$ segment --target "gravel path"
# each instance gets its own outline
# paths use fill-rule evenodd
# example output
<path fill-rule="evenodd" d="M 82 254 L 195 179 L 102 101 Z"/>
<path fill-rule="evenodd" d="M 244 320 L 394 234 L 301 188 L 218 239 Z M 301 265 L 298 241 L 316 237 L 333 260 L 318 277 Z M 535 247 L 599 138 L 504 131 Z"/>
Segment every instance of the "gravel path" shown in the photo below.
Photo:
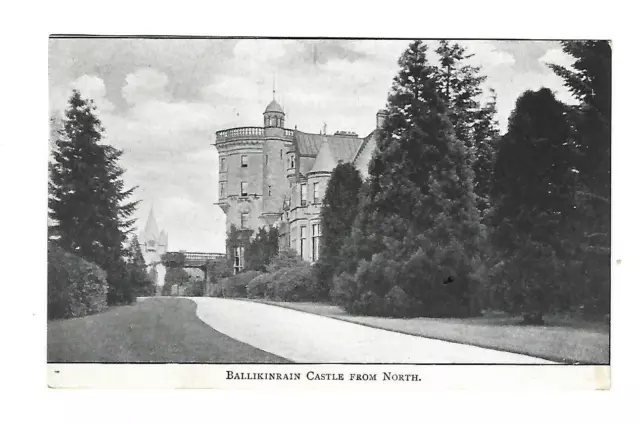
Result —
<path fill-rule="evenodd" d="M 540 364 L 553 362 L 534 357 L 396 333 L 275 306 L 248 301 L 216 298 L 191 298 L 197 305 L 197 316 L 214 329 L 239 341 L 295 362 L 310 363 L 492 363 Z"/>

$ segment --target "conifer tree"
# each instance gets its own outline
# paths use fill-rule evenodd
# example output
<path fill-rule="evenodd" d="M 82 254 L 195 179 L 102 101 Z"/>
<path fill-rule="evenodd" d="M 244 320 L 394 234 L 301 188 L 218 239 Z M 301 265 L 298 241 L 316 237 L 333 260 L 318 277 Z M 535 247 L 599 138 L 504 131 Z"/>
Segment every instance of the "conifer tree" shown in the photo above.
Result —
<path fill-rule="evenodd" d="M 125 190 L 121 177 L 125 171 L 117 164 L 122 152 L 102 142 L 104 128 L 96 116 L 93 101 L 82 98 L 80 93 L 74 90 L 69 102 L 62 128 L 55 142 L 53 160 L 49 166 L 49 215 L 51 222 L 50 231 L 51 237 L 62 248 L 98 265 L 107 272 L 110 287 L 108 299 L 110 303 L 126 302 L 132 300 L 129 289 L 118 278 L 124 265 L 123 245 L 135 219 L 131 218 L 138 202 L 126 202 L 136 188 Z"/>
<path fill-rule="evenodd" d="M 406 279 L 403 290 L 413 297 L 422 301 L 427 313 L 429 308 L 429 287 L 451 278 L 457 280 L 448 293 L 452 298 L 452 315 L 467 314 L 468 277 L 481 240 L 484 236 L 484 229 L 480 223 L 473 190 L 473 172 L 467 157 L 467 150 L 463 142 L 456 137 L 447 106 L 438 89 L 439 71 L 427 62 L 425 45 L 420 40 L 412 43 L 399 60 L 400 70 L 393 83 L 387 104 L 388 117 L 382 129 L 369 166 L 369 209 L 372 213 L 367 231 L 380 237 L 385 248 L 383 253 L 392 261 L 407 260 L 420 251 L 422 273 L 414 279 Z M 381 298 L 388 293 L 376 293 Z"/>
<path fill-rule="evenodd" d="M 576 250 L 575 262 L 579 264 L 581 269 L 576 277 L 581 287 L 583 307 L 586 313 L 602 316 L 610 311 L 610 288 L 611 204 L 611 74 L 612 70 L 611 57 L 611 45 L 606 41 L 566 41 L 562 42 L 563 51 L 575 59 L 571 67 L 566 67 L 554 64 L 549 64 L 552 70 L 564 80 L 566 86 L 580 103 L 569 112 L 568 117 L 575 129 L 572 144 L 575 150 L 574 162 L 575 170 L 579 182 L 575 192 L 578 203 L 573 219 L 575 231 L 571 240 Z"/>
<path fill-rule="evenodd" d="M 273 227 L 266 228 L 262 227 L 258 231 L 253 239 L 247 244 L 245 252 L 245 266 L 247 270 L 252 270 L 266 272 L 267 268 L 271 261 L 278 253 L 278 232 L 277 228 Z"/>
<path fill-rule="evenodd" d="M 495 146 L 500 137 L 496 115 L 496 98 L 495 91 L 491 90 L 491 99 L 482 107 L 478 110 L 473 127 L 473 144 L 475 147 L 475 160 L 473 167 L 475 179 L 474 187 L 478 209 L 484 218 L 490 207 L 490 192 L 492 184 L 493 173 L 493 169 L 495 161 Z"/>
<path fill-rule="evenodd" d="M 342 163 L 337 165 L 332 172 L 326 189 L 320 214 L 321 220 L 322 235 L 319 260 L 317 264 L 318 276 L 327 294 L 334 271 L 336 270 L 341 259 L 340 253 L 343 247 L 346 238 L 350 235 L 358 210 L 358 197 L 362 184 L 362 178 L 359 172 L 352 163 Z"/>
<path fill-rule="evenodd" d="M 543 88 L 536 92 L 528 91 L 520 96 L 509 119 L 508 133 L 500 141 L 497 153 L 492 194 L 495 209 L 492 215 L 492 222 L 495 229 L 492 234 L 493 244 L 500 251 L 504 264 L 503 279 L 509 283 L 509 298 L 513 312 L 522 312 L 526 321 L 532 323 L 542 323 L 543 314 L 559 299 L 558 292 L 563 290 L 561 279 L 561 263 L 567 259 L 567 253 L 562 242 L 571 226 L 571 218 L 575 205 L 574 196 L 575 178 L 572 169 L 572 149 L 568 142 L 571 136 L 571 128 L 566 118 L 566 107 L 556 99 L 549 89 Z"/>

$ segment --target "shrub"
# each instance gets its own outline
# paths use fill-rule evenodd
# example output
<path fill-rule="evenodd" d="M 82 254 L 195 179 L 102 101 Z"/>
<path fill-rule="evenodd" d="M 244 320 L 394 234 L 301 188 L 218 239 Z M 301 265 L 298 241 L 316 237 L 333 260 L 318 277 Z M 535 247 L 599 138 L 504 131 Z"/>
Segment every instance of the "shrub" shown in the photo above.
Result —
<path fill-rule="evenodd" d="M 222 291 L 222 297 L 229 298 L 243 298 L 247 297 L 247 285 L 257 276 L 261 274 L 259 271 L 246 271 L 227 278 L 222 279 L 220 283 Z"/>
<path fill-rule="evenodd" d="M 223 292 L 222 283 L 217 283 L 212 285 L 211 286 L 210 291 L 207 296 L 214 297 L 223 297 Z"/>
<path fill-rule="evenodd" d="M 52 244 L 48 244 L 48 319 L 78 317 L 103 311 L 107 308 L 107 299 L 108 285 L 105 272 L 96 265 L 67 252 Z"/>
<path fill-rule="evenodd" d="M 411 315 L 413 307 L 412 299 L 407 295 L 403 289 L 395 285 L 387 294 L 384 299 L 384 311 L 386 316 L 396 317 L 400 318 L 403 317 L 407 317 Z"/>
<path fill-rule="evenodd" d="M 321 288 L 316 278 L 316 274 L 312 266 L 307 263 L 297 266 L 283 269 L 275 275 L 273 280 L 274 288 L 274 299 L 281 301 L 313 301 L 318 300 L 321 296 Z"/>
<path fill-rule="evenodd" d="M 362 294 L 353 304 L 349 312 L 352 313 L 362 315 L 379 316 L 384 315 L 384 304 L 382 299 L 374 292 L 369 290 Z"/>
<path fill-rule="evenodd" d="M 348 311 L 351 307 L 353 303 L 357 298 L 357 285 L 354 275 L 345 272 L 334 277 L 333 282 L 333 286 L 330 292 L 331 299 L 335 304 L 344 308 Z"/>
<path fill-rule="evenodd" d="M 248 283 L 247 288 L 247 298 L 266 298 L 270 283 L 273 279 L 273 274 L 265 273 L 257 276 Z"/>
<path fill-rule="evenodd" d="M 274 273 L 279 270 L 285 268 L 290 268 L 304 265 L 306 262 L 302 260 L 297 252 L 291 249 L 285 249 L 280 251 L 277 256 L 272 259 L 270 264 L 268 265 L 267 270 L 270 273 Z"/>

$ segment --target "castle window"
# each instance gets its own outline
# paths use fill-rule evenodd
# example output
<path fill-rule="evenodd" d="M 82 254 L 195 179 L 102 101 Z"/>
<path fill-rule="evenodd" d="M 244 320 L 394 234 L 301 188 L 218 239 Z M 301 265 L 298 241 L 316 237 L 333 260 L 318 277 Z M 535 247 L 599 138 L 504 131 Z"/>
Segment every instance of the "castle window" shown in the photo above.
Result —
<path fill-rule="evenodd" d="M 268 196 L 271 196 L 272 194 L 272 187 L 270 184 L 268 187 Z"/>
<path fill-rule="evenodd" d="M 226 182 L 220 182 L 220 197 L 221 199 L 226 197 Z"/>
<path fill-rule="evenodd" d="M 242 181 L 241 184 L 241 196 L 246 196 L 248 195 L 247 188 L 248 183 L 246 181 Z"/>
<path fill-rule="evenodd" d="M 289 169 L 295 169 L 295 155 L 291 154 L 289 157 Z"/>
<path fill-rule="evenodd" d="M 306 240 L 306 231 L 307 227 L 305 226 L 301 226 L 300 229 L 300 256 L 303 260 L 304 258 L 304 248 Z"/>
<path fill-rule="evenodd" d="M 242 271 L 244 266 L 244 247 L 240 246 L 241 247 L 235 247 L 234 250 L 234 274 L 236 274 Z"/>
<path fill-rule="evenodd" d="M 319 252 L 320 230 L 320 225 L 318 224 L 313 224 L 312 227 L 312 259 L 313 261 L 317 261 L 319 257 Z"/>
<path fill-rule="evenodd" d="M 248 224 L 249 214 L 247 213 L 241 213 L 240 218 L 241 218 L 241 222 L 240 223 L 241 229 L 246 229 L 248 228 Z"/>
<path fill-rule="evenodd" d="M 319 203 L 320 199 L 319 198 L 319 183 L 315 182 L 313 185 L 313 203 Z"/>
<path fill-rule="evenodd" d="M 282 161 L 283 157 L 283 151 L 281 148 L 280 153 L 280 158 Z"/>
<path fill-rule="evenodd" d="M 227 172 L 226 163 L 226 159 L 224 158 L 220 158 L 220 172 Z"/>
<path fill-rule="evenodd" d="M 241 167 L 247 167 L 248 165 L 248 159 L 247 155 L 241 155 Z"/>
<path fill-rule="evenodd" d="M 306 206 L 307 202 L 307 185 L 305 184 L 301 184 L 300 187 L 300 203 L 302 207 Z"/>
<path fill-rule="evenodd" d="M 268 165 L 269 160 L 269 156 L 267 155 L 265 155 L 265 164 Z"/>

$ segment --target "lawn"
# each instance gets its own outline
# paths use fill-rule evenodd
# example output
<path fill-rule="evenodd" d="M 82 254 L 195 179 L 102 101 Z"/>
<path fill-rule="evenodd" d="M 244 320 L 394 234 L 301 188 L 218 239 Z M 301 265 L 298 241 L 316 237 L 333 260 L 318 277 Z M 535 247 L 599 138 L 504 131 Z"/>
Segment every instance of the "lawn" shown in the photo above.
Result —
<path fill-rule="evenodd" d="M 48 345 L 47 352 L 48 362 L 107 362 L 120 363 L 124 362 L 177 363 L 285 363 L 289 361 L 240 342 L 214 330 L 199 319 L 196 315 L 196 304 L 189 299 L 150 298 L 129 306 L 114 307 L 102 313 L 85 317 L 62 320 L 50 321 L 47 329 Z"/>
<path fill-rule="evenodd" d="M 606 324 L 554 318 L 549 318 L 545 326 L 527 326 L 520 324 L 521 318 L 506 316 L 495 316 L 463 319 L 453 318 L 422 318 L 402 319 L 348 315 L 339 306 L 317 303 L 298 303 L 262 301 L 266 303 L 373 327 L 419 336 L 534 356 L 558 362 L 588 364 L 609 364 L 609 326 Z"/>

